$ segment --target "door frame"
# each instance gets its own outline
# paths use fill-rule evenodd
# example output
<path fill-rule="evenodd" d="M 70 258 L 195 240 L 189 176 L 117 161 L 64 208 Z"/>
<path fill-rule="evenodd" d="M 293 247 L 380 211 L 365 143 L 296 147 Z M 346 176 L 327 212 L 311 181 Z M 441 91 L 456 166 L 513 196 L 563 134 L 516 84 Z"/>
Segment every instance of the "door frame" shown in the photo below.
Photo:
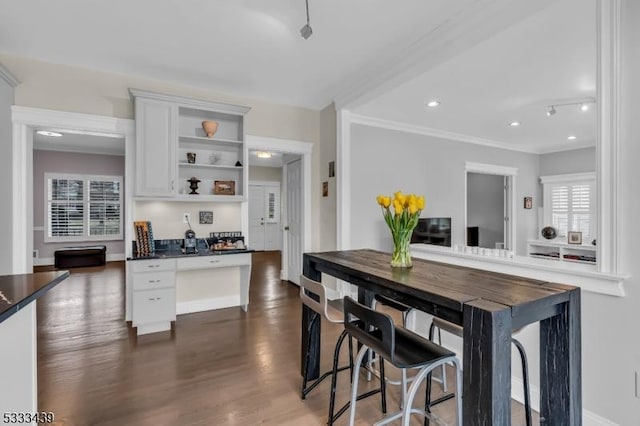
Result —
<path fill-rule="evenodd" d="M 313 143 L 309 142 L 275 138 L 252 135 L 246 135 L 246 143 L 247 149 L 255 149 L 280 152 L 286 154 L 294 154 L 302 156 L 302 169 L 303 183 L 302 210 L 303 214 L 302 235 L 301 234 L 303 252 L 307 252 L 311 251 L 312 234 L 311 211 L 312 194 L 311 181 Z M 289 254 L 287 240 L 283 236 L 281 271 L 281 280 L 288 280 L 288 258 Z M 248 201 L 244 201 L 241 210 L 243 224 L 245 224 L 244 229 L 248 229 L 249 220 Z M 286 183 L 284 178 L 281 190 L 281 199 L 286 192 Z M 281 218 L 281 227 L 284 222 L 284 218 Z M 283 168 L 283 177 L 285 171 L 286 165 Z"/>
<path fill-rule="evenodd" d="M 467 185 L 469 173 L 474 173 L 496 175 L 503 176 L 507 178 L 509 182 L 509 187 L 504 191 L 508 194 L 509 202 L 505 204 L 504 208 L 508 213 L 509 220 L 505 227 L 505 234 L 504 239 L 510 250 L 516 252 L 516 219 L 515 215 L 516 209 L 515 199 L 516 189 L 516 177 L 518 172 L 517 168 L 498 165 L 470 162 L 465 162 L 464 193 L 464 224 L 463 233 L 464 243 L 466 246 L 466 232 L 468 224 Z"/>
<path fill-rule="evenodd" d="M 12 264 L 13 274 L 31 273 L 33 269 L 33 261 L 32 257 L 33 241 L 33 132 L 40 127 L 68 133 L 74 133 L 121 138 L 125 140 L 124 224 L 130 223 L 132 215 L 133 171 L 135 140 L 135 125 L 134 120 L 95 115 L 17 106 L 11 106 L 12 132 L 13 132 L 12 143 L 12 245 L 14 253 Z M 132 228 L 125 225 L 124 236 L 125 242 L 133 240 Z M 131 256 L 131 244 L 125 244 L 126 256 Z"/>

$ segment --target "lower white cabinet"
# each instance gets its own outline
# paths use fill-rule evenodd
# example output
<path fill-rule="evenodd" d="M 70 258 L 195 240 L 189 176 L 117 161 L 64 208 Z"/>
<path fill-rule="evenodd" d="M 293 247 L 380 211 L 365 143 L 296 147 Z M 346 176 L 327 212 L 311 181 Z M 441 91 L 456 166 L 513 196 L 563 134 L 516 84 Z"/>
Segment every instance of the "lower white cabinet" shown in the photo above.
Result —
<path fill-rule="evenodd" d="M 137 335 L 171 329 L 171 322 L 176 320 L 176 301 L 175 278 L 176 263 L 175 259 L 155 259 L 153 260 L 138 260 L 130 263 L 132 290 L 132 325 L 137 328 Z"/>
<path fill-rule="evenodd" d="M 227 306 L 241 306 L 246 312 L 249 301 L 249 286 L 251 270 L 251 253 L 239 253 L 234 254 L 171 258 L 167 259 L 136 260 L 128 262 L 128 269 L 130 287 L 127 292 L 129 299 L 127 303 L 128 308 L 127 318 L 131 319 L 133 327 L 137 327 L 137 335 L 163 331 L 171 329 L 171 322 L 176 320 L 177 311 L 176 288 L 176 274 L 181 272 L 202 271 L 203 276 L 207 277 L 207 285 L 217 286 L 225 283 L 217 281 L 211 273 L 211 269 L 234 267 L 239 268 L 240 276 L 240 286 L 239 293 L 234 296 L 235 303 Z M 194 308 L 187 309 L 182 307 L 180 313 L 196 312 L 202 310 L 216 309 L 215 304 L 209 307 L 206 301 L 197 301 Z"/>

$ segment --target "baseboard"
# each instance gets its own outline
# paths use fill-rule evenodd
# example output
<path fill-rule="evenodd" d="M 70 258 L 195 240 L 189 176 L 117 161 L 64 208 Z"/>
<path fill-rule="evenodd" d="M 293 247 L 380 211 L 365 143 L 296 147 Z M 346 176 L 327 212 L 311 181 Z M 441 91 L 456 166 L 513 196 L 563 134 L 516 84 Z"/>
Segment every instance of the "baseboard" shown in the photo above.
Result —
<path fill-rule="evenodd" d="M 33 258 L 33 266 L 47 266 L 55 264 L 55 260 L 52 256 L 52 258 Z M 116 261 L 123 261 L 126 259 L 126 255 L 123 253 L 115 253 L 113 254 L 107 254 L 106 259 L 107 262 Z"/>
<path fill-rule="evenodd" d="M 583 409 L 583 426 L 618 426 L 618 424 L 613 422 L 590 411 Z M 512 398 L 520 403 L 524 404 L 524 392 L 522 379 L 513 376 L 511 381 L 512 391 Z M 538 413 L 540 409 L 540 388 L 537 386 L 530 386 L 531 402 L 532 409 Z"/>
<path fill-rule="evenodd" d="M 192 313 L 224 308 L 240 306 L 241 302 L 240 295 L 235 295 L 223 297 L 206 299 L 200 300 L 177 302 L 176 307 L 176 311 L 177 315 Z"/>

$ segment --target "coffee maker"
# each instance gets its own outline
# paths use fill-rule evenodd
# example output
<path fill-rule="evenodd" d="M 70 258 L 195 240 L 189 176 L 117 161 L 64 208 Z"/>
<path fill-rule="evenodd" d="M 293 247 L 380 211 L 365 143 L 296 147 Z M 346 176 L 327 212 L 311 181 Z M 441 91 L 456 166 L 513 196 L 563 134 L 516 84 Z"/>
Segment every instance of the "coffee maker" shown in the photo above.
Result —
<path fill-rule="evenodd" d="M 194 231 L 190 229 L 189 229 L 185 232 L 184 245 L 184 253 L 187 254 L 193 254 L 197 253 L 197 241 L 196 236 Z"/>

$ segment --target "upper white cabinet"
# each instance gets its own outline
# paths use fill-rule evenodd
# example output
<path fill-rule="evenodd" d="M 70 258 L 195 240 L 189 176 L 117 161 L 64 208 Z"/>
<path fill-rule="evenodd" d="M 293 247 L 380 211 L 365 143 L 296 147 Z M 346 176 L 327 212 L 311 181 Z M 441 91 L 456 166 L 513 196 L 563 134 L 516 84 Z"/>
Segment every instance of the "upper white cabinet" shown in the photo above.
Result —
<path fill-rule="evenodd" d="M 245 201 L 248 190 L 248 155 L 245 143 L 244 118 L 250 108 L 130 89 L 136 104 L 137 147 L 136 152 L 136 195 L 142 197 L 170 197 L 175 200 L 196 201 Z M 217 131 L 208 137 L 203 128 L 203 121 L 217 122 Z M 197 194 L 192 193 L 192 183 L 197 179 Z"/>
<path fill-rule="evenodd" d="M 135 102 L 136 132 L 136 180 L 135 187 L 137 196 L 171 196 L 175 194 L 176 182 L 176 166 L 177 106 L 173 103 L 166 101 L 136 97 Z"/>

